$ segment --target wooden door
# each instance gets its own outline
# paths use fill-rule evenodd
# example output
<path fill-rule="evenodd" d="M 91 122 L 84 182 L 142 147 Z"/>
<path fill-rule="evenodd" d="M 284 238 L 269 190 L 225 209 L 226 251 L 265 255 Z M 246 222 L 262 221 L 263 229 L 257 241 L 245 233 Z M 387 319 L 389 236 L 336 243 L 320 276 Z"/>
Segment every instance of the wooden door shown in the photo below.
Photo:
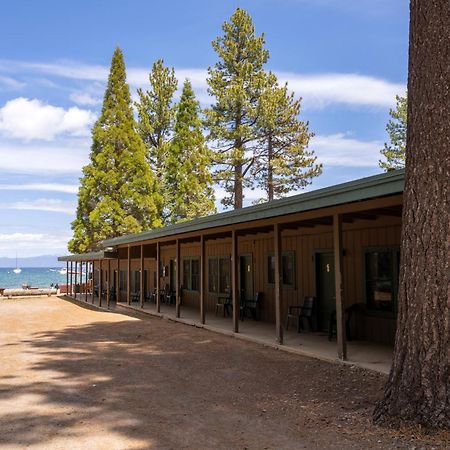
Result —
<path fill-rule="evenodd" d="M 334 259 L 334 253 L 316 253 L 316 288 L 318 329 L 323 330 L 328 330 L 329 322 L 331 313 L 336 309 L 335 302 L 335 282 Z"/>
<path fill-rule="evenodd" d="M 253 272 L 252 255 L 240 255 L 239 287 L 240 297 L 243 300 L 254 300 L 253 281 Z"/>

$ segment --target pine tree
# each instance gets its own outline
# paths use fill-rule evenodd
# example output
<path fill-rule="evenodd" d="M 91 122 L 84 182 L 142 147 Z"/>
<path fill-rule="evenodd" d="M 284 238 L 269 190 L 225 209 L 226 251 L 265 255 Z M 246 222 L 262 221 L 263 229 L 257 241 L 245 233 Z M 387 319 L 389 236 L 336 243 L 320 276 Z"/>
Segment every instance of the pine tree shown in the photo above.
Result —
<path fill-rule="evenodd" d="M 310 138 L 314 135 L 309 131 L 308 124 L 299 119 L 301 104 L 300 100 L 296 100 L 293 93 L 289 93 L 287 84 L 280 87 L 276 76 L 270 72 L 267 76 L 266 86 L 260 97 L 258 117 L 259 135 L 259 148 L 254 154 L 254 162 L 251 172 L 254 177 L 255 185 L 263 189 L 267 194 L 268 201 L 285 196 L 289 191 L 303 188 L 311 183 L 311 178 L 320 175 L 322 171 L 322 164 L 316 164 L 316 158 L 313 151 L 306 151 Z"/>
<path fill-rule="evenodd" d="M 132 109 L 129 88 L 126 82 L 126 74 L 122 51 L 117 47 L 113 56 L 101 114 L 92 131 L 92 144 L 89 164 L 84 167 L 78 197 L 78 205 L 76 218 L 72 224 L 74 235 L 69 244 L 69 250 L 76 253 L 95 250 L 102 240 L 125 234 L 138 232 L 162 225 L 155 206 L 159 199 L 155 190 L 155 178 L 145 159 L 145 147 L 137 131 Z"/>
<path fill-rule="evenodd" d="M 174 134 L 167 157 L 165 184 L 166 188 L 168 209 L 168 222 L 173 223 L 196 218 L 215 212 L 214 196 L 212 175 L 210 171 L 211 165 L 211 152 L 205 143 L 205 139 L 202 132 L 202 123 L 200 117 L 200 108 L 199 103 L 196 99 L 190 82 L 186 80 L 184 84 L 180 101 L 177 108 L 176 120 L 174 128 Z"/>
<path fill-rule="evenodd" d="M 216 179 L 225 189 L 228 195 L 221 202 L 227 207 L 242 208 L 244 195 L 243 191 L 245 187 L 251 186 L 250 171 L 254 159 L 252 153 L 256 137 L 256 117 L 259 97 L 264 83 L 264 73 L 263 66 L 267 61 L 269 56 L 268 52 L 264 47 L 264 35 L 256 36 L 255 29 L 250 15 L 238 7 L 229 21 L 223 24 L 224 35 L 213 41 L 212 45 L 219 57 L 219 61 L 214 66 L 208 69 L 208 91 L 215 99 L 215 104 L 206 112 L 206 122 L 210 131 L 210 140 L 216 144 L 215 155 L 215 162 L 219 165 L 216 174 Z"/>
<path fill-rule="evenodd" d="M 405 167 L 406 140 L 407 122 L 407 97 L 396 96 L 396 110 L 390 109 L 389 114 L 391 118 L 386 126 L 386 130 L 390 138 L 390 144 L 385 143 L 384 148 L 379 152 L 387 159 L 384 161 L 379 160 L 379 166 L 385 170 L 391 170 Z"/>
<path fill-rule="evenodd" d="M 165 187 L 164 185 L 167 155 L 174 124 L 175 112 L 173 101 L 174 94 L 177 88 L 177 81 L 173 68 L 164 67 L 164 61 L 160 59 L 153 64 L 149 77 L 150 90 L 146 90 L 138 89 L 139 101 L 135 104 L 138 112 L 138 130 L 147 150 L 146 154 L 147 159 L 157 178 L 157 191 L 161 194 L 162 198 L 166 197 Z M 157 205 L 160 216 L 165 218 L 167 214 L 164 207 L 163 202 Z"/>

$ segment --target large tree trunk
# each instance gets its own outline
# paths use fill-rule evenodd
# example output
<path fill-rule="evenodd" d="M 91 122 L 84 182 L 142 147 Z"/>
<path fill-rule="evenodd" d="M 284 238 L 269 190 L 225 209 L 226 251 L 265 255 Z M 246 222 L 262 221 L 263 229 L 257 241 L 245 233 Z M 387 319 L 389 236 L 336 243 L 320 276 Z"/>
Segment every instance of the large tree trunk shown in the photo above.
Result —
<path fill-rule="evenodd" d="M 401 258 L 398 321 L 393 364 L 383 399 L 377 406 L 374 413 L 375 423 L 397 424 L 401 421 L 409 421 L 432 427 L 450 427 L 450 4 L 449 0 L 411 0 L 408 96 L 408 126 Z"/>
<path fill-rule="evenodd" d="M 268 201 L 272 201 L 274 197 L 274 193 L 273 172 L 272 162 L 273 160 L 273 149 L 272 136 L 273 135 L 269 134 L 268 139 L 268 166 L 267 183 Z"/>

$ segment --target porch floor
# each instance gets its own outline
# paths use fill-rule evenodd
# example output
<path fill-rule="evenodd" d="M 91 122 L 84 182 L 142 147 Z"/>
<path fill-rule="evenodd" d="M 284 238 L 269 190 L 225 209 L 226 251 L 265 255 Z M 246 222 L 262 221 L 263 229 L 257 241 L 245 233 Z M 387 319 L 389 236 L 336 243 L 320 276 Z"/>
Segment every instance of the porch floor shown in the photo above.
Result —
<path fill-rule="evenodd" d="M 295 329 L 284 331 L 284 345 L 276 343 L 274 324 L 250 319 L 239 321 L 239 333 L 233 333 L 233 327 L 232 318 L 207 312 L 205 324 L 200 323 L 200 314 L 198 308 L 182 306 L 180 312 L 180 318 L 176 318 L 175 305 L 161 304 L 161 313 L 157 312 L 155 303 L 145 303 L 143 308 L 136 302 L 129 305 L 125 302 L 110 302 L 110 310 L 120 311 L 122 308 L 134 310 L 143 313 L 176 321 L 186 324 L 199 327 L 274 348 L 333 362 L 343 362 L 338 359 L 336 341 L 328 341 L 327 333 L 321 332 L 307 332 L 297 333 Z M 388 374 L 391 366 L 393 350 L 392 346 L 366 341 L 347 341 L 347 359 L 344 363 L 376 371 L 381 373 Z M 88 304 L 99 308 L 99 300 L 96 296 L 93 303 L 91 295 L 87 295 Z M 77 295 L 77 300 L 83 303 L 85 302 L 85 295 Z M 102 308 L 107 309 L 106 299 L 102 299 Z"/>

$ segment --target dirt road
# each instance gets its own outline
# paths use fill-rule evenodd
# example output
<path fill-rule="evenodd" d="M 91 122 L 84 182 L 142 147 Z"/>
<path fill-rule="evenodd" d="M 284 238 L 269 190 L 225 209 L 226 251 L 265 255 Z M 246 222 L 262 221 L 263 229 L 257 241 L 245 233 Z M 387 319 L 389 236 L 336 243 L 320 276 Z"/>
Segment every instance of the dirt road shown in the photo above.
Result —
<path fill-rule="evenodd" d="M 56 298 L 23 300 L 0 300 L 0 448 L 11 449 L 280 449 L 444 448 L 446 444 L 437 438 L 377 429 L 370 424 L 370 416 L 375 400 L 381 395 L 384 376 L 345 366 L 335 365 L 281 352 L 206 331 L 156 318 L 137 319 L 125 315 L 93 311 Z"/>

